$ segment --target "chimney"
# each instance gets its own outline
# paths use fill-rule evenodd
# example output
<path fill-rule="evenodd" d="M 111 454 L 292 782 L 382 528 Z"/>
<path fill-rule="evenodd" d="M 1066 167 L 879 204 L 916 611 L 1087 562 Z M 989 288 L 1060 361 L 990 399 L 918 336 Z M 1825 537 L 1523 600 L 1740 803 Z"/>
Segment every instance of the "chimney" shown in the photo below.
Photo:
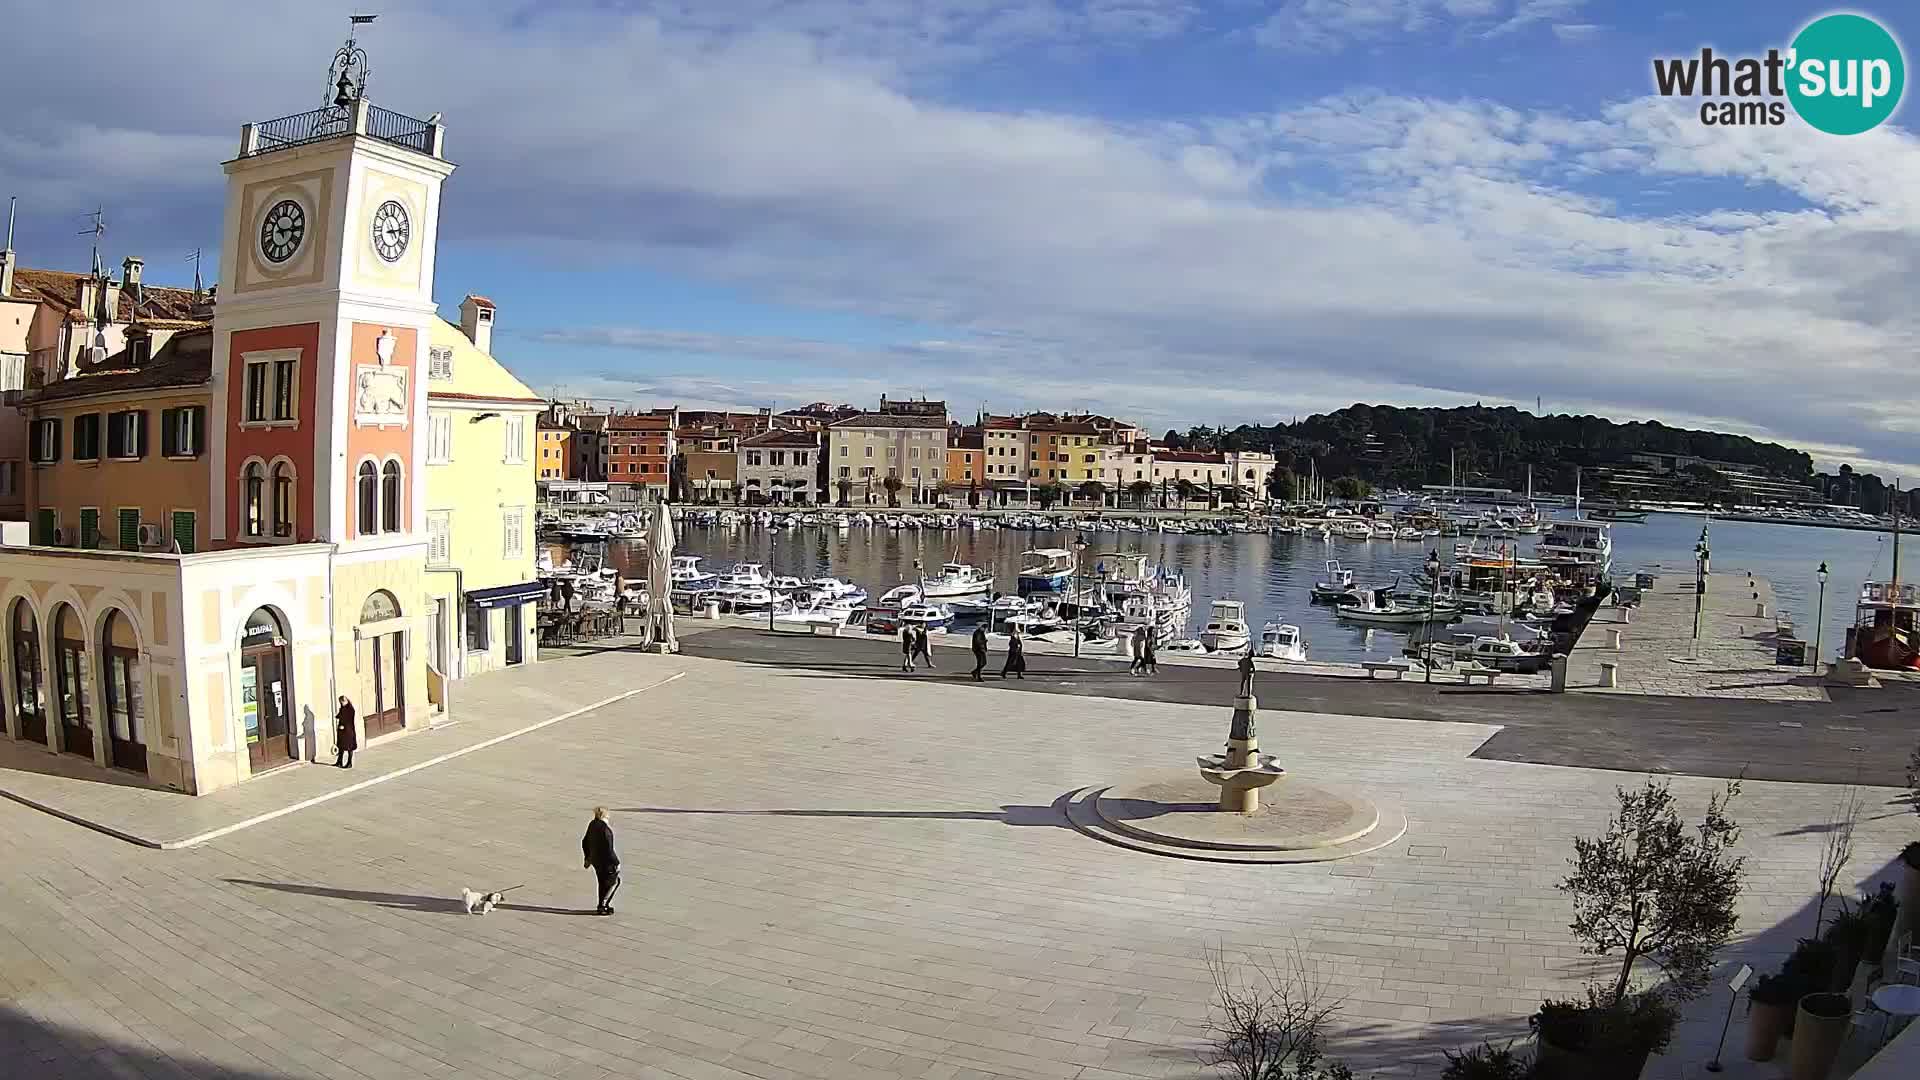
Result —
<path fill-rule="evenodd" d="M 137 303 L 143 296 L 142 276 L 144 263 L 141 258 L 130 256 L 123 260 L 123 272 L 124 286 L 132 292 Z"/>
<path fill-rule="evenodd" d="M 460 307 L 462 331 L 480 351 L 491 354 L 491 337 L 496 308 L 491 300 L 481 296 L 467 295 Z"/>

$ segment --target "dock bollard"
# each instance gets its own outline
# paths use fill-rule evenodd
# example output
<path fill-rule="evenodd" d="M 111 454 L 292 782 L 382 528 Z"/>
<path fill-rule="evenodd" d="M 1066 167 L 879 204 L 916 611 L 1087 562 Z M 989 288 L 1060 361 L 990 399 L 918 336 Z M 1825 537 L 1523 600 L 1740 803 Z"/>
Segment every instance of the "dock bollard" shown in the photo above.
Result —
<path fill-rule="evenodd" d="M 1610 661 L 1600 661 L 1599 666 L 1600 675 L 1598 684 L 1604 688 L 1617 688 L 1617 663 Z"/>
<path fill-rule="evenodd" d="M 1621 622 L 1630 624 L 1632 620 L 1632 607 L 1621 608 Z"/>
<path fill-rule="evenodd" d="M 716 602 L 710 602 L 705 605 L 705 618 L 710 621 L 717 621 L 720 616 L 720 605 Z"/>
<path fill-rule="evenodd" d="M 1608 648 L 1612 651 L 1619 652 L 1621 648 L 1621 631 L 1613 629 L 1607 630 L 1608 640 Z"/>
<path fill-rule="evenodd" d="M 1558 693 L 1565 693 L 1567 680 L 1567 658 L 1565 654 L 1556 654 L 1550 658 L 1551 686 L 1551 692 Z"/>

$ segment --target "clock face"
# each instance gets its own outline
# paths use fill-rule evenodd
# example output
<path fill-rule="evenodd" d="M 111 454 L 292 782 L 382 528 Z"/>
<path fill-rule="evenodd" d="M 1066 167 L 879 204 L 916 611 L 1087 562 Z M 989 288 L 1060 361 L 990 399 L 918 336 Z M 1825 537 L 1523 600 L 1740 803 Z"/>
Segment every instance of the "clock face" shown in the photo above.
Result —
<path fill-rule="evenodd" d="M 304 210 L 297 202 L 287 199 L 278 202 L 269 210 L 261 225 L 260 249 L 263 256 L 273 264 L 283 264 L 296 253 L 303 241 L 306 227 Z"/>
<path fill-rule="evenodd" d="M 397 262 L 406 251 L 410 240 L 410 219 L 404 206 L 397 201 L 387 200 L 378 207 L 372 219 L 371 238 L 376 253 L 386 262 Z"/>

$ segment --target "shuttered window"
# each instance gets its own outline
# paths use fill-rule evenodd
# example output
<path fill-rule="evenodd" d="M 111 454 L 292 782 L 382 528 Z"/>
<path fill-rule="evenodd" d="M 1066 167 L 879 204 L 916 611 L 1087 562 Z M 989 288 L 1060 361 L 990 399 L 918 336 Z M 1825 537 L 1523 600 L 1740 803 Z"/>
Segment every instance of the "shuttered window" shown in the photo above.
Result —
<path fill-rule="evenodd" d="M 139 530 L 141 511 L 137 508 L 119 508 L 118 513 L 118 531 L 119 549 L 127 551 L 139 551 Z"/>
<path fill-rule="evenodd" d="M 172 539 L 178 546 L 181 554 L 192 554 L 196 549 L 196 513 L 192 511 L 174 511 L 171 516 Z"/>

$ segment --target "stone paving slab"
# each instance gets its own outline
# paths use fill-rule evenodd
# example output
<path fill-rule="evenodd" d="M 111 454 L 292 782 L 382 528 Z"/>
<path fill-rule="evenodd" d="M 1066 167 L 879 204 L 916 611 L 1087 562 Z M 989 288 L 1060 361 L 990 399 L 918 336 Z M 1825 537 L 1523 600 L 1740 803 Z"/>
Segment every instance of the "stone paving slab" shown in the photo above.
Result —
<path fill-rule="evenodd" d="M 1771 584 L 1740 569 L 1717 570 L 1710 574 L 1698 641 L 1692 636 L 1696 588 L 1691 567 L 1683 573 L 1661 573 L 1628 620 L 1621 608 L 1602 608 L 1568 658 L 1568 688 L 1580 692 L 1783 701 L 1828 701 L 1828 694 L 1811 669 L 1775 666 L 1775 637 L 1792 631 L 1778 616 Z M 1617 686 L 1601 687 L 1601 662 L 1617 663 Z M 1609 630 L 1621 632 L 1619 651 L 1606 647 Z"/>
<path fill-rule="evenodd" d="M 1345 1003 L 1332 1049 L 1366 1077 L 1431 1080 L 1447 1047 L 1519 1037 L 1543 995 L 1574 993 L 1597 968 L 1567 934 L 1568 904 L 1556 891 L 1574 837 L 1602 827 L 1620 774 L 1474 759 L 1491 726 L 1262 710 L 1262 745 L 1300 776 L 1355 787 L 1406 808 L 1409 834 L 1391 847 L 1338 863 L 1253 868 L 1156 858 L 1095 841 L 1069 828 L 1052 804 L 1061 794 L 1214 749 L 1227 729 L 1226 707 L 1051 694 L 987 693 L 948 683 L 865 679 L 680 656 L 683 679 L 513 740 L 185 850 L 148 851 L 0 801 L 0 1071 L 23 1061 L 34 1078 L 157 1076 L 232 1080 L 641 1077 L 698 1080 L 1198 1080 L 1212 948 L 1237 961 L 1297 945 Z M 1769 971 L 1807 926 L 1832 788 L 1751 781 L 1736 806 L 1750 862 L 1739 939 L 1720 959 Z M 611 919 L 591 916 L 591 876 L 578 867 L 580 832 L 593 805 L 610 807 L 626 877 Z M 1852 879 L 1875 881 L 1913 829 L 1893 790 L 1869 788 Z M 1694 1004 L 1669 1054 L 1649 1064 L 1647 1080 L 1700 1080 L 1727 1005 L 1723 996 Z M 595 700 L 630 684 L 634 659 L 618 653 L 542 664 L 530 672 Z M 488 917 L 459 913 L 457 890 L 524 885 Z M 1696 810 L 1718 782 L 1677 777 L 1674 791 Z M 1785 1069 L 1729 1060 L 1728 1077 L 1776 1079 Z"/>
<path fill-rule="evenodd" d="M 381 739 L 356 753 L 353 769 L 337 769 L 329 762 L 297 762 L 210 795 L 197 797 L 151 786 L 134 774 L 102 769 L 71 755 L 53 755 L 37 744 L 0 740 L 0 796 L 132 843 L 162 849 L 186 847 L 474 752 L 644 691 L 680 675 L 672 659 L 628 654 L 599 659 L 588 678 L 546 677 L 539 667 L 482 674 L 455 684 L 453 718 L 427 729 Z"/>

